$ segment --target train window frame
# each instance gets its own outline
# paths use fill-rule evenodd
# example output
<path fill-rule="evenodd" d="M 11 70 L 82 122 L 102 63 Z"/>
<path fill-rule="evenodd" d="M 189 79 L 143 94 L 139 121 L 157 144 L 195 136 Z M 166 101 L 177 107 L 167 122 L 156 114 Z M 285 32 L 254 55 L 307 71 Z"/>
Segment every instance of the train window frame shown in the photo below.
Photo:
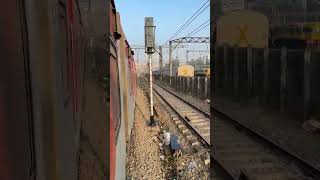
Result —
<path fill-rule="evenodd" d="M 117 77 L 115 78 L 116 80 L 117 87 L 110 86 L 110 98 L 112 98 L 114 97 L 112 92 L 115 91 L 117 92 L 118 100 L 119 103 L 118 104 L 114 104 L 116 101 L 114 99 L 111 101 L 109 101 L 113 103 L 109 105 L 112 106 L 116 105 L 118 110 L 118 111 L 115 115 L 117 116 L 114 116 L 114 113 L 112 117 L 113 117 L 112 121 L 113 125 L 112 129 L 114 130 L 115 134 L 115 144 L 117 145 L 121 124 L 122 124 L 121 119 L 121 114 L 122 116 L 121 110 L 121 106 L 120 87 L 120 78 L 118 73 L 119 69 L 118 62 L 120 57 L 117 55 L 119 50 L 115 44 L 115 42 L 111 41 L 112 42 L 110 48 L 115 50 L 113 51 L 110 50 L 110 58 L 112 55 L 113 59 L 111 57 L 110 60 L 110 71 L 114 64 L 117 68 L 114 73 Z M 115 110 L 114 106 L 112 111 L 114 111 Z M 112 72 L 110 72 L 110 77 L 112 74 Z M 110 78 L 110 81 L 112 81 L 112 78 Z M 111 62 L 111 61 L 115 61 L 116 62 Z"/>
<path fill-rule="evenodd" d="M 65 29 L 64 33 L 65 35 L 65 40 L 66 50 L 65 48 L 66 54 L 65 61 L 61 63 L 61 77 L 63 82 L 64 90 L 64 96 L 63 101 L 64 107 L 67 107 L 70 103 L 71 98 L 70 75 L 70 67 L 69 60 L 70 56 L 69 40 L 68 21 L 67 17 L 66 4 L 60 1 L 59 0 L 58 7 L 59 25 L 63 26 Z"/>

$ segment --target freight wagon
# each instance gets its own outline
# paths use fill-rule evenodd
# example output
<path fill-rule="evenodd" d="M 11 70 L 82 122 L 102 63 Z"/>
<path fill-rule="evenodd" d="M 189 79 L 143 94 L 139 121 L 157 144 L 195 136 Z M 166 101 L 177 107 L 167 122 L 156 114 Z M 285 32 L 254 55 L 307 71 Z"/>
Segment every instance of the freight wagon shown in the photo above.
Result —
<path fill-rule="evenodd" d="M 233 46 L 246 47 L 250 46 L 252 47 L 261 48 L 268 47 L 269 38 L 269 27 L 268 20 L 266 16 L 260 13 L 250 10 L 239 10 L 233 11 L 227 13 L 219 18 L 216 25 L 216 44 L 219 46 L 224 45 Z"/>
<path fill-rule="evenodd" d="M 177 70 L 177 76 L 192 77 L 194 76 L 194 67 L 190 65 L 180 65 Z"/>

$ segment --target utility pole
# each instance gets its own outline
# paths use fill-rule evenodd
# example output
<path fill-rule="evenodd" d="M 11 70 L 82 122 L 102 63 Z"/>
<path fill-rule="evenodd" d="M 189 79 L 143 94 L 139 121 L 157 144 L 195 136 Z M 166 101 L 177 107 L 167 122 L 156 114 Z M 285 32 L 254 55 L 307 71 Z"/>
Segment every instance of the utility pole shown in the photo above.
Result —
<path fill-rule="evenodd" d="M 170 85 L 172 85 L 172 55 L 172 51 L 176 49 L 179 45 L 179 44 L 184 43 L 210 43 L 210 38 L 208 37 L 183 37 L 181 38 L 180 38 L 172 40 L 169 41 L 169 66 L 170 81 Z M 177 44 L 173 49 L 172 47 L 172 43 L 176 43 Z"/>
<path fill-rule="evenodd" d="M 188 64 L 188 55 L 189 51 L 187 49 L 186 54 L 186 64 Z"/>
<path fill-rule="evenodd" d="M 306 16 L 307 12 L 306 14 L 307 10 L 307 0 L 303 0 L 303 5 L 304 19 L 304 23 L 306 23 Z"/>
<path fill-rule="evenodd" d="M 172 83 L 172 41 L 169 41 L 169 69 L 170 83 L 170 87 Z"/>
<path fill-rule="evenodd" d="M 139 50 L 144 50 L 145 48 L 146 47 L 136 45 L 132 45 L 131 49 L 135 51 L 136 51 L 137 57 L 137 64 L 139 64 Z"/>
<path fill-rule="evenodd" d="M 152 55 L 155 51 L 155 27 L 153 21 L 153 17 L 145 17 L 145 52 L 147 53 L 149 60 L 149 73 L 150 91 L 150 126 L 155 126 L 156 124 L 154 119 L 153 104 L 153 90 L 152 83 L 153 85 L 152 68 Z"/>
<path fill-rule="evenodd" d="M 159 64 L 160 62 L 159 67 L 160 75 L 160 79 L 162 82 L 162 76 L 163 74 L 162 69 L 163 65 L 162 52 L 162 46 L 159 46 Z"/>

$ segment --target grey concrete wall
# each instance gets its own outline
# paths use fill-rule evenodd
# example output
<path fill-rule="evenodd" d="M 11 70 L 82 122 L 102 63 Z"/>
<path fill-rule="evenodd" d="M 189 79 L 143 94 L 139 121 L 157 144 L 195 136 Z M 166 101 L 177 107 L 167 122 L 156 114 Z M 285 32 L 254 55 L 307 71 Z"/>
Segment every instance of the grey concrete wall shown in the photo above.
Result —
<path fill-rule="evenodd" d="M 225 47 L 215 47 L 214 62 L 213 84 L 210 93 L 213 97 L 217 97 L 237 102 L 255 106 L 259 106 L 267 110 L 274 110 L 292 115 L 296 118 L 305 120 L 320 113 L 320 92 L 320 86 L 317 80 L 320 74 L 320 63 L 316 60 L 320 58 L 320 51 L 310 50 L 309 57 L 306 50 L 268 49 Z"/>
<path fill-rule="evenodd" d="M 192 88 L 191 89 L 192 85 L 192 77 L 188 77 L 187 80 L 187 93 L 185 94 L 190 95 L 191 94 Z"/>
<path fill-rule="evenodd" d="M 210 79 L 211 78 L 206 78 L 206 99 L 210 99 L 210 81 L 211 83 Z"/>
<path fill-rule="evenodd" d="M 253 49 L 252 50 L 252 74 L 253 78 L 252 83 L 252 89 L 250 99 L 249 101 L 255 104 L 261 104 L 263 103 L 264 83 L 264 59 L 264 49 L 259 49 L 255 48 Z"/>
<path fill-rule="evenodd" d="M 307 115 L 306 114 L 307 117 L 311 116 L 315 116 L 320 117 L 320 85 L 319 81 L 320 73 L 320 60 L 319 62 L 320 56 L 320 52 L 318 51 L 316 52 L 311 52 L 310 59 L 310 63 L 306 64 L 305 62 L 305 66 L 307 66 L 308 66 L 305 76 L 309 77 L 308 81 L 310 82 L 308 83 L 305 82 L 305 86 L 311 85 L 309 86 L 311 87 L 305 87 L 305 91 L 307 91 L 305 95 L 305 96 L 309 96 L 309 98 L 305 98 L 306 103 L 309 105 L 305 107 L 308 108 L 305 110 Z"/>
<path fill-rule="evenodd" d="M 184 77 L 174 76 L 173 75 L 172 80 L 171 88 L 175 89 L 177 91 L 185 93 L 183 94 L 191 95 L 197 97 L 201 99 L 209 99 L 210 97 L 210 78 L 200 77 Z M 169 80 L 168 76 L 164 76 L 163 81 L 164 81 L 168 84 L 169 84 Z M 160 79 L 158 78 L 157 78 L 158 80 Z"/>
<path fill-rule="evenodd" d="M 294 50 L 290 51 L 289 49 L 287 56 L 287 63 L 286 82 L 286 93 L 287 91 L 285 102 L 285 111 L 292 113 L 293 113 L 297 116 L 300 116 L 302 120 L 303 118 L 303 112 L 301 115 L 302 110 L 304 106 L 303 104 L 304 100 L 304 68 L 304 51 L 302 50 Z"/>
<path fill-rule="evenodd" d="M 268 74 L 265 76 L 268 76 L 267 84 L 267 94 L 266 100 L 267 98 L 266 105 L 275 108 L 280 108 L 280 98 L 281 70 L 281 51 L 279 50 L 270 50 L 269 53 L 269 57 L 267 60 L 267 66 L 265 70 L 266 70 Z"/>
<path fill-rule="evenodd" d="M 206 94 L 205 93 L 205 85 L 206 87 L 205 83 L 205 79 L 207 78 L 200 78 L 199 81 L 199 91 L 198 95 L 200 98 L 201 99 L 205 99 Z"/>

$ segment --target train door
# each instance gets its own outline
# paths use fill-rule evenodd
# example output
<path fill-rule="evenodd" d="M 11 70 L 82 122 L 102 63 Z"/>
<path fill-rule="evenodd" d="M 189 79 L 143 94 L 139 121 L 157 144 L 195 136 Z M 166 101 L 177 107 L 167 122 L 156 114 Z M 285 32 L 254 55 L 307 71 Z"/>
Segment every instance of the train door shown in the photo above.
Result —
<path fill-rule="evenodd" d="M 31 93 L 29 64 L 28 51 L 28 45 L 25 10 L 23 0 L 10 0 L 5 3 L 6 5 L 0 6 L 0 40 L 1 38 L 0 45 L 0 103 L 0 179 L 7 180 L 7 179 L 14 180 L 30 180 L 35 178 L 35 161 L 33 149 L 33 137 L 32 120 Z"/>

